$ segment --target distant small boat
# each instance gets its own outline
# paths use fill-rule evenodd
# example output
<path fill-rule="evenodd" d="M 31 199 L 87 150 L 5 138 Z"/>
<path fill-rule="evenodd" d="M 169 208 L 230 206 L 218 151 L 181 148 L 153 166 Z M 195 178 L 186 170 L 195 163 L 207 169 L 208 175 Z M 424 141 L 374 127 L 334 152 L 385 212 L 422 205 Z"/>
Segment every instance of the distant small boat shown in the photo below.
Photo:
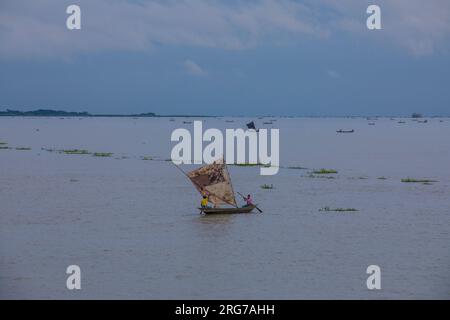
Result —
<path fill-rule="evenodd" d="M 252 121 L 251 122 L 246 124 L 247 128 L 250 129 L 256 130 L 257 132 L 260 130 L 256 129 L 255 123 Z"/>
<path fill-rule="evenodd" d="M 339 133 L 354 133 L 354 132 L 353 128 L 352 130 L 339 130 L 335 132 Z"/>
<path fill-rule="evenodd" d="M 183 121 L 183 124 L 192 124 L 192 122 L 190 121 Z"/>

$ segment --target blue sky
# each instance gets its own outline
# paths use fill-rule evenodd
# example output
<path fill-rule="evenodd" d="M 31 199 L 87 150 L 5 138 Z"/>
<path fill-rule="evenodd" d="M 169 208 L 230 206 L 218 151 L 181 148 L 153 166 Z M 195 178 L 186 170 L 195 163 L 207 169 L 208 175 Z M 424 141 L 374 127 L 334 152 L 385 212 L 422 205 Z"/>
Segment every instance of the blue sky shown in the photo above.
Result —
<path fill-rule="evenodd" d="M 441 0 L 421 1 L 417 0 L 373 1 L 349 0 L 334 1 L 330 0 L 246 0 L 221 1 L 203 0 L 134 1 L 104 0 L 87 1 L 29 0 L 1 0 L 0 5 L 0 109 L 33 110 L 39 108 L 48 108 L 97 113 L 128 113 L 155 112 L 159 114 L 256 115 L 334 116 L 357 115 L 408 115 L 416 111 L 429 115 L 450 115 L 450 2 Z M 373 3 L 381 5 L 383 30 L 369 31 L 366 27 L 366 7 Z M 79 3 L 82 13 L 82 29 L 77 31 L 66 30 L 66 6 Z"/>

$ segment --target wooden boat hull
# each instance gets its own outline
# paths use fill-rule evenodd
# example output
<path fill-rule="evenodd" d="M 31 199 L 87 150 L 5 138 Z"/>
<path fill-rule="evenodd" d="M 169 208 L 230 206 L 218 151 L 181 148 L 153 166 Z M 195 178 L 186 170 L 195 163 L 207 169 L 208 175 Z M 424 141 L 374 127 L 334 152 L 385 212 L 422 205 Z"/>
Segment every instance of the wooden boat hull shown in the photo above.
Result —
<path fill-rule="evenodd" d="M 248 206 L 240 208 L 199 208 L 200 211 L 205 214 L 236 214 L 251 213 L 256 207 L 256 205 L 251 205 L 253 206 Z"/>

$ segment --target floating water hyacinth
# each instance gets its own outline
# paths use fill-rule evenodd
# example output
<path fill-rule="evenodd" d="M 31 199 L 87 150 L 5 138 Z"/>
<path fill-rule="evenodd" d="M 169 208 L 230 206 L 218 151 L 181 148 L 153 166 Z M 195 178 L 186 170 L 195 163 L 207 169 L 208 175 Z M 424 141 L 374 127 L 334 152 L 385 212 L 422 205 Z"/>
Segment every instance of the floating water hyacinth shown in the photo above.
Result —
<path fill-rule="evenodd" d="M 86 150 L 82 149 L 70 149 L 68 150 L 61 150 L 62 153 L 73 155 L 85 155 L 90 154 L 90 152 Z"/>
<path fill-rule="evenodd" d="M 337 174 L 338 172 L 337 170 L 331 169 L 319 169 L 321 170 L 316 170 L 312 172 L 315 174 Z"/>
<path fill-rule="evenodd" d="M 333 180 L 331 179 L 335 179 L 337 178 L 333 176 L 319 175 L 315 175 L 311 173 L 305 177 L 312 178 L 327 179 Z"/>
<path fill-rule="evenodd" d="M 101 152 L 95 152 L 93 155 L 93 156 L 98 157 L 110 157 L 114 154 L 113 153 L 105 152 L 107 153 Z"/>
<path fill-rule="evenodd" d="M 231 166 L 246 167 L 251 167 L 262 166 L 262 164 L 256 163 L 255 164 L 249 163 L 238 163 L 234 164 L 230 164 Z"/>
<path fill-rule="evenodd" d="M 320 209 L 319 210 L 319 211 L 324 212 L 354 212 L 358 211 L 357 209 L 353 208 L 331 208 L 327 206 Z"/>
<path fill-rule="evenodd" d="M 406 183 L 421 183 L 425 184 L 426 183 L 430 184 L 434 182 L 439 182 L 435 180 L 421 179 L 405 178 L 407 179 L 402 179 L 401 182 Z"/>

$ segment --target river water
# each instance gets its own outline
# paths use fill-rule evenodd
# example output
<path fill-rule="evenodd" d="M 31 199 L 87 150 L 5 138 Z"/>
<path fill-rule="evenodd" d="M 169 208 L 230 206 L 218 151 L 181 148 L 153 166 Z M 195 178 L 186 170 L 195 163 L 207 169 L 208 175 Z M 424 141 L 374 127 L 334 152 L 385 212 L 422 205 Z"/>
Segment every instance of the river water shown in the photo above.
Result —
<path fill-rule="evenodd" d="M 280 128 L 280 172 L 273 176 L 261 176 L 257 167 L 229 167 L 235 191 L 251 194 L 264 213 L 227 216 L 203 216 L 198 213 L 199 196 L 188 180 L 169 161 L 171 148 L 170 135 L 175 128 L 193 129 L 193 124 L 182 123 L 195 119 L 143 118 L 16 118 L 0 117 L 0 140 L 10 149 L 0 149 L 0 298 L 75 299 L 299 299 L 322 298 L 339 299 L 450 298 L 450 119 L 429 118 L 427 123 L 419 123 L 410 119 L 317 118 L 270 118 L 265 119 L 225 118 L 202 118 L 205 128 L 242 128 L 249 120 L 255 120 L 257 127 Z M 81 267 L 81 290 L 68 290 L 66 269 L 70 264 Z M 381 290 L 367 290 L 368 265 L 378 265 L 381 269 Z M 91 152 L 112 152 L 112 157 L 66 154 L 50 150 L 85 149 Z M 429 183 L 402 183 L 404 177 L 437 181 Z M 318 175 L 311 172 L 322 168 L 338 170 L 337 174 Z M 324 208 L 353 208 L 359 211 L 319 211 Z M 338 129 L 355 129 L 353 134 L 337 134 Z M 274 185 L 274 189 L 266 190 L 259 187 L 264 184 Z M 273 119 L 273 125 L 262 123 Z M 185 171 L 195 167 L 184 166 Z M 306 169 L 289 169 L 294 166 Z"/>

